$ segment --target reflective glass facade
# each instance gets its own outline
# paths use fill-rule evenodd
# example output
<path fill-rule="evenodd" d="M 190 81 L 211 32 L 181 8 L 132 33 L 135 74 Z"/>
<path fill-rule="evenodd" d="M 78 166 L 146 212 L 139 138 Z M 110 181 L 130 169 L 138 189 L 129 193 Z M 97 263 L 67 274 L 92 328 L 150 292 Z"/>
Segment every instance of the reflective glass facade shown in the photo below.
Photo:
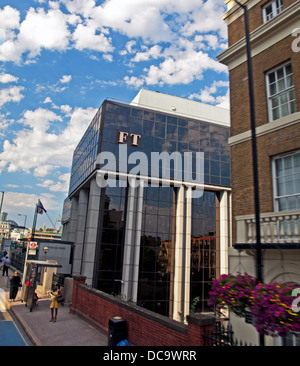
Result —
<path fill-rule="evenodd" d="M 109 101 L 105 101 L 97 113 L 74 153 L 70 187 L 70 198 L 79 194 L 84 182 L 84 190 L 89 191 L 89 181 L 96 169 L 97 155 L 102 152 L 110 152 L 114 154 L 118 170 L 120 162 L 126 161 L 131 153 L 138 151 L 143 152 L 147 158 L 147 172 L 151 174 L 151 152 L 166 153 L 204 152 L 204 183 L 208 186 L 202 197 L 191 199 L 190 228 L 187 228 L 187 219 L 183 213 L 179 213 L 179 208 L 186 212 L 187 199 L 183 203 L 179 203 L 179 188 L 173 186 L 145 187 L 140 190 L 136 189 L 130 197 L 130 187 L 111 187 L 101 188 L 97 234 L 92 282 L 93 286 L 107 293 L 124 295 L 124 263 L 127 251 L 132 251 L 129 257 L 133 258 L 137 249 L 139 263 L 132 263 L 132 267 L 138 267 L 138 274 L 127 273 L 133 289 L 136 280 L 136 296 L 132 299 L 139 305 L 166 316 L 173 317 L 177 310 L 177 303 L 184 300 L 178 300 L 179 296 L 175 289 L 176 273 L 182 264 L 176 264 L 175 252 L 178 248 L 178 226 L 179 215 L 183 227 L 189 234 L 184 233 L 181 239 L 184 244 L 179 248 L 184 258 L 190 258 L 189 289 L 190 303 L 198 297 L 197 311 L 205 311 L 209 287 L 217 272 L 219 251 L 218 214 L 218 196 L 216 185 L 220 189 L 230 187 L 230 160 L 228 143 L 229 128 L 225 126 L 192 119 L 184 118 Z M 125 145 L 127 149 L 127 156 L 123 155 L 119 156 L 120 147 Z M 170 178 L 176 177 L 175 167 L 170 165 Z M 193 176 L 195 169 L 194 159 L 189 169 Z M 120 132 L 128 134 L 120 144 Z M 130 135 L 140 136 L 134 145 Z M 127 173 L 137 165 L 127 164 Z M 130 199 L 134 204 L 134 209 L 128 209 Z M 132 235 L 132 242 L 127 238 L 129 230 Z M 190 245 L 186 245 L 186 237 L 190 238 Z M 185 247 L 191 248 L 186 253 Z M 215 191 L 209 190 L 211 185 Z M 159 170 L 159 177 L 163 171 Z"/>
<path fill-rule="evenodd" d="M 150 187 L 145 188 L 143 202 L 143 215 L 141 241 L 139 276 L 138 303 L 139 305 L 161 314 L 165 315 L 169 315 L 169 309 L 172 305 L 171 301 L 172 289 L 171 282 L 174 263 L 174 247 L 176 231 L 175 224 L 175 214 L 174 210 L 175 200 L 175 192 L 173 187 Z"/>
<path fill-rule="evenodd" d="M 112 152 L 115 156 L 117 162 L 126 160 L 132 152 L 141 151 L 146 154 L 149 164 L 146 170 L 151 173 L 151 152 L 165 152 L 169 153 L 178 152 L 183 156 L 184 152 L 204 152 L 204 183 L 230 187 L 230 154 L 227 142 L 229 135 L 229 128 L 221 125 L 212 124 L 198 120 L 178 118 L 173 116 L 117 103 L 106 100 L 98 111 L 74 152 L 69 193 L 72 194 L 90 175 L 95 169 L 96 158 L 99 152 L 104 151 Z M 119 150 L 118 135 L 119 131 L 141 135 L 137 146 L 127 145 L 127 156 L 119 156 Z M 172 163 L 167 174 L 172 178 L 176 177 Z M 192 175 L 195 171 L 195 154 L 190 171 Z M 128 173 L 135 165 L 128 164 Z M 188 168 L 182 166 L 182 180 L 184 177 L 184 170 Z"/>
<path fill-rule="evenodd" d="M 118 162 L 123 160 L 124 156 L 119 157 L 119 145 L 117 142 L 118 131 L 122 131 L 131 134 L 137 134 L 141 135 L 138 146 L 132 146 L 128 145 L 128 155 L 133 152 L 137 151 L 141 151 L 146 154 L 149 164 L 148 169 L 149 175 L 151 171 L 151 152 L 166 152 L 170 154 L 174 152 L 180 152 L 183 157 L 184 152 L 204 152 L 204 183 L 213 185 L 230 186 L 230 154 L 227 142 L 230 128 L 197 120 L 179 118 L 169 115 L 118 104 L 110 102 L 106 102 L 106 110 L 104 120 L 103 141 L 101 147 L 101 151 L 108 151 L 114 153 Z M 195 171 L 195 154 L 190 172 L 192 175 Z M 170 178 L 176 177 L 174 171 L 172 164 L 169 174 Z M 128 173 L 135 166 L 128 164 Z M 183 167 L 182 176 L 183 177 L 185 167 Z"/>
<path fill-rule="evenodd" d="M 199 297 L 196 307 L 196 310 L 200 312 L 204 311 L 208 311 L 207 303 L 208 295 L 212 282 L 216 278 L 217 262 L 217 254 L 220 250 L 219 245 L 219 239 L 217 229 L 217 222 L 216 218 L 217 212 L 217 197 L 216 192 L 205 191 L 203 196 L 200 198 L 194 198 L 192 201 L 192 220 L 191 243 L 191 301 Z"/>
<path fill-rule="evenodd" d="M 99 146 L 100 129 L 101 125 L 102 108 L 100 108 L 96 114 L 88 128 L 79 143 L 74 152 L 73 157 L 71 175 L 69 192 L 70 194 L 84 182 L 90 175 L 94 171 L 95 167 L 95 162 L 97 157 Z"/>
<path fill-rule="evenodd" d="M 122 260 L 124 240 L 125 222 L 126 198 L 127 188 L 118 188 L 106 187 L 106 189 L 102 189 L 101 206 L 101 217 L 100 215 L 101 224 L 99 228 L 99 240 L 101 243 L 100 250 L 99 265 L 96 280 L 96 287 L 104 292 L 117 294 L 120 292 L 120 288 L 122 275 Z"/>

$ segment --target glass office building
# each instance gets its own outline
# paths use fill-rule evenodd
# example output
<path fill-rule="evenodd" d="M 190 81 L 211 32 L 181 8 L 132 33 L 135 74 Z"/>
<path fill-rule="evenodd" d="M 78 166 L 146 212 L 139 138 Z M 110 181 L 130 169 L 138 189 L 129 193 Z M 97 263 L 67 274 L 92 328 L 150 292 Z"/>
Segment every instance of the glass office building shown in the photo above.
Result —
<path fill-rule="evenodd" d="M 227 271 L 227 250 L 230 237 L 230 159 L 227 141 L 229 136 L 229 112 L 219 108 L 163 94 L 142 90 L 130 104 L 108 100 L 104 101 L 74 152 L 68 200 L 68 215 L 64 214 L 63 240 L 74 241 L 73 274 L 86 275 L 88 284 L 107 293 L 119 294 L 141 306 L 177 320 L 189 314 L 191 304 L 197 298 L 197 311 L 205 311 L 208 291 L 213 279 Z M 137 185 L 130 184 L 134 174 L 138 176 Z M 201 153 L 201 168 L 198 176 L 198 159 Z M 161 153 L 165 153 L 166 160 L 153 158 L 162 157 Z M 202 194 L 195 194 L 195 189 Z"/>

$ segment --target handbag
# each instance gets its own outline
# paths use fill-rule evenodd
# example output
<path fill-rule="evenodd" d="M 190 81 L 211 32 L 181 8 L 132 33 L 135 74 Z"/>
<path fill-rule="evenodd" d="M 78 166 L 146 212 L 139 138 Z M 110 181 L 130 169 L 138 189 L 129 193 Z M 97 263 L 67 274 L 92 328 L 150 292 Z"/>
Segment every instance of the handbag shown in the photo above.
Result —
<path fill-rule="evenodd" d="M 56 300 L 58 303 L 62 303 L 64 300 L 64 296 L 60 296 L 56 298 Z"/>

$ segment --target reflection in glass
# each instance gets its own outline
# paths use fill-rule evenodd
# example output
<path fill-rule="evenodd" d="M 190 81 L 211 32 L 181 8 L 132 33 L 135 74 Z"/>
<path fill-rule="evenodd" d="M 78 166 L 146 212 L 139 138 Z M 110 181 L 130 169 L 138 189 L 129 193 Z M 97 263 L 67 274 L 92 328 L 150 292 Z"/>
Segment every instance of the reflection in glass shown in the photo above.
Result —
<path fill-rule="evenodd" d="M 174 192 L 172 187 L 148 187 L 144 189 L 143 210 L 143 218 L 141 238 L 140 259 L 139 277 L 138 304 L 146 308 L 161 314 L 168 316 L 170 303 L 170 278 L 172 266 L 172 256 L 175 231 L 175 225 L 172 225 L 173 221 L 173 198 Z M 155 215 L 146 214 L 151 212 L 156 213 Z"/>
<path fill-rule="evenodd" d="M 102 224 L 99 266 L 97 281 L 97 288 L 108 293 L 119 294 L 121 287 L 122 265 L 122 260 L 124 239 L 125 223 L 126 201 L 126 188 L 114 187 L 107 187 L 102 190 L 102 197 L 104 200 L 104 206 Z"/>
<path fill-rule="evenodd" d="M 192 200 L 192 226 L 191 249 L 191 288 L 190 301 L 192 302 L 196 297 L 200 297 L 196 307 L 196 311 L 201 312 L 208 310 L 207 304 L 208 296 L 212 281 L 216 275 L 216 260 L 217 248 L 216 225 L 216 198 L 214 192 L 205 191 L 203 197 Z"/>
<path fill-rule="evenodd" d="M 120 129 L 121 131 L 137 134 L 141 134 L 140 145 L 137 147 L 133 147 L 132 151 L 142 151 L 148 153 L 152 151 L 156 152 L 160 152 L 164 151 L 170 154 L 176 151 L 182 154 L 187 151 L 191 151 L 196 152 L 200 151 L 204 152 L 205 166 L 212 166 L 212 171 L 208 170 L 205 175 L 205 183 L 208 184 L 230 186 L 230 176 L 226 165 L 223 169 L 223 164 L 229 164 L 230 162 L 230 155 L 228 143 L 229 131 L 228 127 L 212 124 L 206 122 L 193 119 L 181 119 L 174 116 L 142 110 L 138 113 L 139 108 L 121 105 L 121 113 L 118 115 L 118 106 L 114 107 L 109 106 L 104 118 L 104 128 L 115 129 L 116 135 Z M 101 150 L 106 151 L 107 146 L 108 132 L 104 132 L 104 137 Z M 151 158 L 149 158 L 148 172 L 151 172 Z M 181 170 L 186 172 L 187 168 L 183 166 Z M 170 177 L 173 177 L 174 172 L 170 172 Z M 125 107 L 129 110 L 125 112 Z M 115 139 L 110 143 L 115 143 Z M 110 137 L 113 138 L 113 132 Z M 113 102 L 106 103 L 108 105 Z"/>

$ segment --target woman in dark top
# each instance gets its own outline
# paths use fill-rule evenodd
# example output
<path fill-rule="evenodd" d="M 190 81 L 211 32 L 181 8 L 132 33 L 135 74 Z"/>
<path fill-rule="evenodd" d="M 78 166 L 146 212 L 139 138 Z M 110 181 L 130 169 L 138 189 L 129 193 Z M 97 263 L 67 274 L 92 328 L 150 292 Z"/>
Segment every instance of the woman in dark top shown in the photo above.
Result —
<path fill-rule="evenodd" d="M 21 280 L 19 276 L 17 271 L 15 271 L 14 274 L 15 275 L 10 278 L 10 301 L 14 301 L 16 297 L 18 292 L 18 288 L 21 284 Z"/>

